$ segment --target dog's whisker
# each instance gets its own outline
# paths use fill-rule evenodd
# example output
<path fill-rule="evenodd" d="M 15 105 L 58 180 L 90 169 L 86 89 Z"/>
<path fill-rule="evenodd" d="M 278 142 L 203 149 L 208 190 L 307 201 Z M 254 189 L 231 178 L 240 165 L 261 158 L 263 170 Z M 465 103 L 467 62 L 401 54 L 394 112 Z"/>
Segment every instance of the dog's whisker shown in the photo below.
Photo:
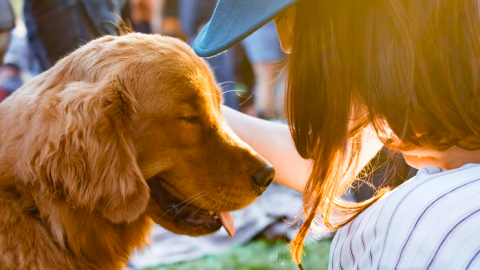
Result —
<path fill-rule="evenodd" d="M 238 89 L 233 89 L 231 90 L 230 90 L 222 92 L 222 94 L 233 92 L 237 92 L 235 93 L 242 92 L 246 92 L 246 90 Z"/>
<path fill-rule="evenodd" d="M 206 195 L 208 195 L 208 193 L 205 194 L 201 196 L 197 197 L 189 202 L 189 203 L 184 206 L 175 214 L 174 218 L 184 209 L 190 204 L 194 201 Z"/>
<path fill-rule="evenodd" d="M 185 208 L 189 204 L 195 200 L 208 194 L 208 191 L 207 193 L 205 189 L 204 191 L 198 193 L 192 196 L 188 199 L 185 200 L 171 208 L 160 216 L 160 218 L 167 214 L 168 213 L 173 210 L 177 207 L 189 201 L 188 204 L 183 207 L 179 212 Z M 205 192 L 206 192 L 205 194 L 201 195 L 201 194 Z M 176 216 L 178 213 L 175 215 Z M 202 196 L 199 196 L 200 195 Z M 197 197 L 198 196 L 200 197 Z"/>
<path fill-rule="evenodd" d="M 174 217 L 175 217 L 186 207 L 192 202 L 197 199 L 206 195 L 208 195 L 208 193 L 207 193 L 205 194 L 204 194 L 193 199 L 185 205 L 176 213 Z M 160 218 L 162 217 L 176 208 L 178 206 L 175 206 L 171 208 L 160 216 Z M 179 205 L 181 205 L 180 203 Z"/>
<path fill-rule="evenodd" d="M 220 211 L 221 206 L 224 201 L 225 198 L 227 194 L 225 194 L 220 201 L 218 207 L 219 210 L 217 211 Z M 226 191 L 229 189 L 227 188 L 224 190 Z"/>
<path fill-rule="evenodd" d="M 205 189 L 204 191 L 197 193 L 194 195 L 173 206 L 171 209 L 173 209 L 182 205 L 186 203 L 188 203 L 192 200 L 193 200 L 197 199 L 195 197 L 202 195 L 206 195 L 202 193 L 206 192 L 207 191 Z"/>
<path fill-rule="evenodd" d="M 201 210 L 202 210 L 205 205 L 211 202 L 211 200 L 209 200 L 201 206 L 194 214 L 193 216 L 194 216 Z"/>
<path fill-rule="evenodd" d="M 244 90 L 228 90 L 230 91 L 226 91 L 222 93 L 224 94 L 232 92 L 234 92 L 238 95 L 237 96 L 241 97 L 242 96 L 241 93 L 244 92 L 248 92 Z"/>
<path fill-rule="evenodd" d="M 225 194 L 222 198 L 219 203 L 218 210 L 219 213 L 220 211 L 221 206 L 224 201 L 225 198 L 227 194 Z"/>
<path fill-rule="evenodd" d="M 214 211 L 212 212 L 219 213 L 212 210 L 215 209 L 217 205 L 222 201 L 220 200 L 219 202 L 212 207 L 209 211 Z M 219 197 L 226 191 L 227 191 L 228 188 L 225 188 L 222 192 L 217 195 L 217 197 Z M 228 194 L 223 195 L 225 196 Z"/>
<path fill-rule="evenodd" d="M 220 201 L 216 203 L 209 211 L 210 212 L 218 213 L 218 211 L 214 211 L 214 210 L 218 205 L 220 202 Z"/>
<path fill-rule="evenodd" d="M 217 84 L 220 86 L 222 86 L 226 84 L 234 84 L 237 82 L 233 81 L 224 81 L 224 82 Z"/>
<path fill-rule="evenodd" d="M 208 95 L 218 97 L 223 97 L 221 96 L 227 93 L 233 92 L 237 93 L 238 96 L 242 96 L 242 94 L 247 92 L 246 90 L 238 89 L 232 89 L 234 90 L 230 90 L 222 92 L 222 94 L 220 95 L 212 93 L 205 94 Z"/>
<path fill-rule="evenodd" d="M 195 200 L 208 194 L 208 192 L 205 193 L 201 192 L 202 193 L 197 193 L 197 194 L 191 197 L 172 207 L 172 209 L 176 208 L 182 205 L 183 204 L 187 203 L 187 205 Z"/>
<path fill-rule="evenodd" d="M 206 192 L 206 190 L 202 190 L 204 191 L 197 193 L 194 195 L 174 206 L 174 207 L 178 207 L 178 206 L 182 205 L 182 204 L 187 202 L 193 198 L 205 192 Z"/>
<path fill-rule="evenodd" d="M 211 202 L 211 200 L 208 201 L 200 207 L 194 215 L 198 213 L 199 210 L 203 209 L 203 208 L 206 204 Z M 223 190 L 218 196 L 219 196 L 224 193 L 227 189 L 227 188 Z M 211 215 L 213 214 L 211 213 L 215 213 L 213 211 L 209 210 L 208 210 Z M 213 206 L 212 210 L 214 208 Z"/>

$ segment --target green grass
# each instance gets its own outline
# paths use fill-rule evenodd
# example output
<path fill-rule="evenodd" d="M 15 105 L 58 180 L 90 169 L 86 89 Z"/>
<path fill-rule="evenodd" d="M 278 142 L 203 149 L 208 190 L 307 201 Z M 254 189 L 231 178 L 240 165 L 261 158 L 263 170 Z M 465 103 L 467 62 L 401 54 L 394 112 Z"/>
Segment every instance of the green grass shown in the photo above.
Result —
<path fill-rule="evenodd" d="M 217 255 L 211 255 L 192 261 L 169 265 L 161 265 L 156 267 L 146 268 L 143 270 L 189 270 L 193 269 L 198 270 L 261 270 L 276 269 L 295 270 L 299 268 L 293 263 L 285 242 L 280 241 L 258 240 L 245 245 L 238 246 L 225 253 Z M 320 270 L 328 268 L 328 262 L 330 241 L 321 241 L 316 243 L 309 243 L 305 245 L 305 253 L 308 256 L 304 257 L 302 264 L 305 269 L 311 269 Z"/>

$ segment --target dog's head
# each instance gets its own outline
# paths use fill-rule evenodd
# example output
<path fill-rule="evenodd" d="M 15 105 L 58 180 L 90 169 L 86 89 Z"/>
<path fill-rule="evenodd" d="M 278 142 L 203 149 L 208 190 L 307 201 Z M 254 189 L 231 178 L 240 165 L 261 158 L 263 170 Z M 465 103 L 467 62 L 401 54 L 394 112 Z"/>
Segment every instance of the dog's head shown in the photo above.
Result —
<path fill-rule="evenodd" d="M 175 39 L 152 35 L 130 34 L 118 37 L 105 37 L 91 42 L 64 58 L 49 71 L 37 78 L 1 105 L 1 111 L 24 110 L 14 114 L 26 122 L 19 125 L 3 119 L 1 127 L 32 134 L 27 136 L 12 136 L 26 149 L 19 149 L 17 172 L 21 175 L 22 166 L 30 166 L 33 175 L 39 179 L 44 191 L 54 194 L 79 207 L 85 207 L 116 223 L 133 221 L 146 211 L 158 224 L 175 233 L 197 236 L 216 232 L 223 224 L 231 232 L 231 221 L 228 212 L 242 208 L 254 201 L 271 182 L 274 172 L 272 167 L 232 133 L 225 123 L 220 109 L 221 93 L 209 68 L 187 45 Z"/>
<path fill-rule="evenodd" d="M 230 223 L 228 212 L 245 207 L 258 197 L 272 181 L 274 174 L 273 168 L 247 145 L 237 138 L 226 124 L 221 113 L 222 94 L 207 64 L 193 53 L 187 45 L 174 39 L 155 37 L 155 41 L 162 43 L 153 45 L 151 54 L 160 53 L 157 58 L 152 60 L 150 73 L 145 69 L 145 73 L 152 81 L 140 81 L 131 89 L 141 89 L 137 94 L 140 107 L 138 133 L 135 143 L 138 163 L 151 190 L 151 199 L 148 211 L 157 223 L 178 234 L 201 235 L 213 232 L 220 228 L 221 222 Z M 232 230 L 228 224 L 224 224 L 228 231 Z"/>

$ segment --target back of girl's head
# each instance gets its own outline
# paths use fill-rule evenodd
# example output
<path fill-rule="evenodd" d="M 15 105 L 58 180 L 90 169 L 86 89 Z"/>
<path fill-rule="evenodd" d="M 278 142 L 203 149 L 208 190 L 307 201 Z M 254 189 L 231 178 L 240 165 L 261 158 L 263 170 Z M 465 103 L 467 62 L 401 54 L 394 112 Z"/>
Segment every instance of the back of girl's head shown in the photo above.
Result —
<path fill-rule="evenodd" d="M 337 199 L 354 179 L 353 175 L 359 150 L 359 131 L 369 122 L 386 145 L 391 144 L 392 132 L 403 143 L 394 147 L 402 149 L 424 148 L 443 150 L 455 145 L 469 150 L 480 149 L 480 83 L 480 27 L 478 0 L 300 0 L 296 5 L 296 17 L 287 86 L 287 116 L 297 149 L 301 155 L 314 161 L 313 171 L 305 191 L 306 220 L 293 244 L 292 252 L 296 261 L 300 262 L 302 251 L 301 246 L 308 230 L 317 215 L 321 218 L 321 223 L 328 229 L 335 229 L 345 224 L 378 198 L 358 204 L 347 204 Z M 356 128 L 348 128 L 349 124 L 354 123 Z"/>

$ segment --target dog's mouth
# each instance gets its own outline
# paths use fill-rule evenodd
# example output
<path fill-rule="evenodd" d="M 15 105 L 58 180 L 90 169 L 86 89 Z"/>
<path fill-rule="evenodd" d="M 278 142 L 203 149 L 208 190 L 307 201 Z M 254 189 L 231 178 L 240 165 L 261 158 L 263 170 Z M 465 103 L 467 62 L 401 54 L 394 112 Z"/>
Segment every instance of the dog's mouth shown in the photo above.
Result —
<path fill-rule="evenodd" d="M 160 176 L 156 176 L 146 181 L 150 188 L 150 193 L 151 197 L 156 203 L 162 211 L 161 217 L 171 219 L 173 222 L 178 221 L 183 221 L 184 224 L 188 226 L 194 227 L 207 233 L 211 233 L 217 231 L 223 226 L 231 238 L 235 233 L 235 228 L 233 219 L 230 212 L 218 212 L 218 213 L 197 207 L 192 204 L 192 199 L 182 200 L 176 197 L 166 190 L 161 184 L 168 185 Z"/>

